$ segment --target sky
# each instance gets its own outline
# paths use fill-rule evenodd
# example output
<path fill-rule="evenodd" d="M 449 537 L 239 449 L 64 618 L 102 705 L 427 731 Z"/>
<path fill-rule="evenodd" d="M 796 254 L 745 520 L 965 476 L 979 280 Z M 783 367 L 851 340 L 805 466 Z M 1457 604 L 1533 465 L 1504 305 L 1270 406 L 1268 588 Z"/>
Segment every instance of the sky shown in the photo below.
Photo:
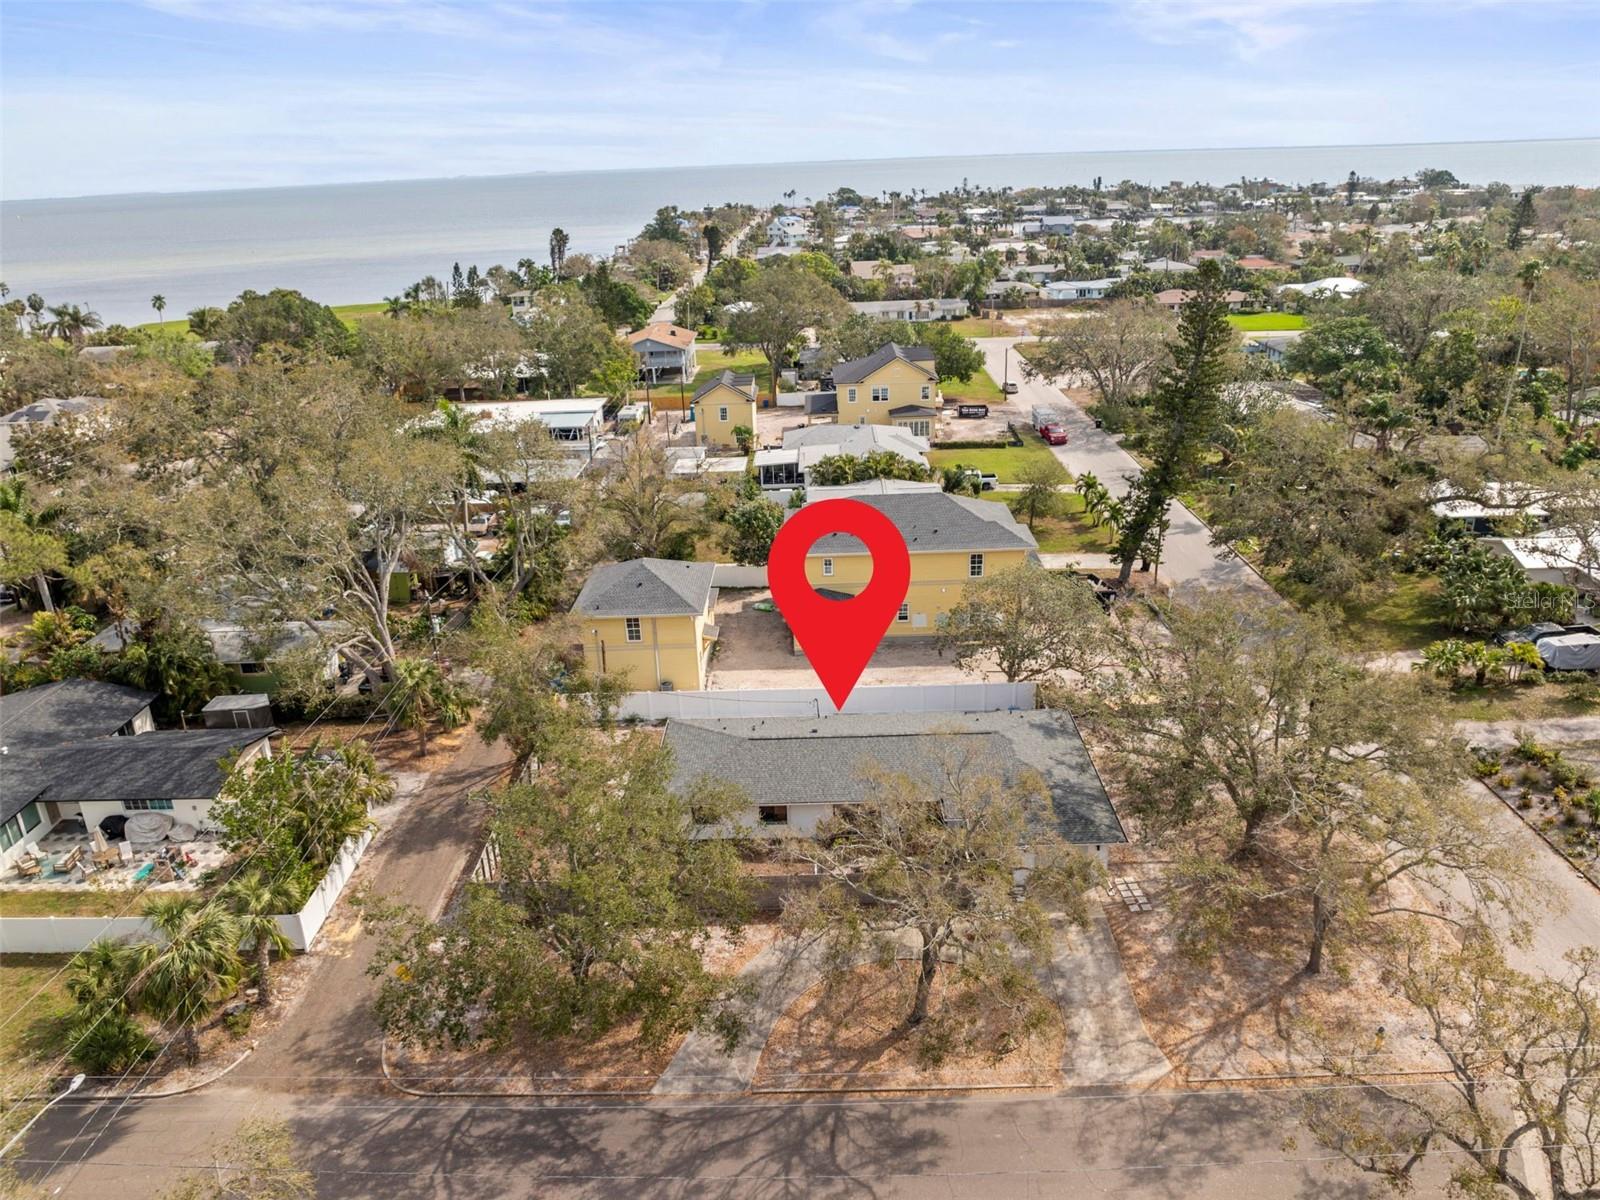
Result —
<path fill-rule="evenodd" d="M 971 154 L 1584 137 L 1600 134 L 1600 0 L 1061 0 L 1057 3 L 701 0 L 674 4 L 547 0 L 128 0 L 0 0 L 0 195 L 7 199 L 615 168 Z"/>

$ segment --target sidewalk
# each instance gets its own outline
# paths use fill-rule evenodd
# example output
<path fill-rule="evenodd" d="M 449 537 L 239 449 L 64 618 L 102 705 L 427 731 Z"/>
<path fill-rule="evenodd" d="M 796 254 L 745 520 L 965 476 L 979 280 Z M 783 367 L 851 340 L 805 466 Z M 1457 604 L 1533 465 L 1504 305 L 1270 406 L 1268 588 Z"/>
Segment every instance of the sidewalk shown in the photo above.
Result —
<path fill-rule="evenodd" d="M 1169 1074 L 1172 1066 L 1146 1031 L 1104 912 L 1096 909 L 1086 929 L 1069 929 L 1060 934 L 1054 958 L 1045 974 L 1046 986 L 1056 994 L 1066 1019 L 1067 1036 L 1062 1065 L 1063 1087 L 1130 1086 L 1153 1083 Z"/>

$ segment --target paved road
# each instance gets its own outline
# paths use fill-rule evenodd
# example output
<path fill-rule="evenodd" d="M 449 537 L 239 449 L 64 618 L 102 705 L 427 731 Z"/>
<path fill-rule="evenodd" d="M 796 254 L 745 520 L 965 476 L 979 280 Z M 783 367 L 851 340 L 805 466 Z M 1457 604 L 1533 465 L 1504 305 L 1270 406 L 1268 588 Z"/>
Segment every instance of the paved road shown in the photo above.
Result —
<path fill-rule="evenodd" d="M 260 1048 L 230 1079 L 231 1084 L 257 1083 L 265 1089 L 316 1092 L 346 1090 L 341 1075 L 378 1070 L 380 1036 L 369 1012 L 372 982 L 365 974 L 375 943 L 357 923 L 335 934 L 322 948 L 326 956 L 292 1017 L 261 1042 Z M 469 797 L 503 779 L 511 759 L 502 742 L 489 746 L 471 734 L 454 760 L 431 780 L 369 852 L 365 881 L 377 895 L 412 903 L 436 916 L 442 909 L 472 855 L 480 848 L 483 812 Z"/>
<path fill-rule="evenodd" d="M 1037 405 L 1050 405 L 1064 410 L 1070 442 L 1053 449 L 1057 457 L 1075 477 L 1091 471 L 1115 496 L 1121 496 L 1140 469 L 1136 461 L 1109 434 L 1094 427 L 1093 421 L 1062 393 L 1057 383 L 1024 378 L 1021 369 L 1021 358 L 1012 351 L 1008 377 L 1020 385 L 1014 400 L 1028 414 Z M 1165 541 L 1160 575 L 1178 594 L 1193 588 L 1227 588 L 1247 591 L 1277 604 L 1277 595 L 1244 560 L 1226 548 L 1213 547 L 1209 529 L 1182 504 L 1174 502 L 1170 510 L 1171 527 Z M 987 372 L 998 382 L 1007 376 L 1005 360 L 1007 349 L 1017 344 L 1018 338 L 981 338 L 976 340 L 985 357 Z"/>
<path fill-rule="evenodd" d="M 690 281 L 666 297 L 653 312 L 650 321 L 671 323 L 675 321 L 676 301 L 682 292 L 696 286 L 703 281 L 709 268 L 708 264 L 697 260 L 692 272 Z M 757 221 L 753 220 L 727 240 L 727 248 L 731 251 Z M 702 350 L 715 348 L 707 344 L 701 344 L 698 348 Z M 757 219 L 761 219 L 765 214 L 758 214 Z"/>
<path fill-rule="evenodd" d="M 68 1180 L 64 1198 L 132 1200 L 163 1187 L 177 1168 L 205 1163 L 198 1153 L 215 1125 L 269 1112 L 289 1120 L 321 1199 L 461 1197 L 483 1200 L 518 1197 L 880 1197 L 1069 1198 L 1099 1196 L 1200 1200 L 1286 1200 L 1291 1197 L 1374 1198 L 1388 1194 L 1380 1184 L 1335 1161 L 1304 1135 L 1288 1150 L 1283 1136 L 1293 1126 L 1290 1093 L 1153 1093 L 1121 1099 L 1071 1096 L 775 1104 L 667 1105 L 574 1108 L 515 1103 L 270 1097 L 265 1102 L 234 1088 L 185 1099 L 129 1107 L 100 1141 L 94 1162 Z M 36 1148 L 49 1146 L 84 1115 L 56 1110 Z"/>

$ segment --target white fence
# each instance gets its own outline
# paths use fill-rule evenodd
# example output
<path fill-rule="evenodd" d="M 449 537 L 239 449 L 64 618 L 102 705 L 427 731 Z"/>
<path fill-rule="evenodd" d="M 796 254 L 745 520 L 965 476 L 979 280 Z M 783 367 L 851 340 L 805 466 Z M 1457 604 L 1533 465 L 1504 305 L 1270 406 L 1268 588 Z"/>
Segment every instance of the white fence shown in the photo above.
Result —
<path fill-rule="evenodd" d="M 821 688 L 800 688 L 629 693 L 619 704 L 620 717 L 650 721 L 722 717 L 817 716 L 835 713 L 832 701 Z M 1037 706 L 1034 682 L 971 683 L 863 686 L 853 690 L 842 712 L 850 714 L 881 714 L 926 712 L 960 713 L 1032 709 Z"/>
<path fill-rule="evenodd" d="M 120 939 L 152 937 L 152 929 L 144 917 L 101 917 L 0 917 L 0 953 L 75 953 L 103 937 Z M 348 840 L 304 907 L 297 913 L 274 917 L 295 950 L 308 950 L 372 839 L 370 830 L 359 838 Z"/>
<path fill-rule="evenodd" d="M 763 565 L 743 565 L 723 563 L 716 563 L 714 567 L 712 581 L 714 586 L 721 588 L 742 588 L 763 589 L 768 587 L 767 567 Z"/>

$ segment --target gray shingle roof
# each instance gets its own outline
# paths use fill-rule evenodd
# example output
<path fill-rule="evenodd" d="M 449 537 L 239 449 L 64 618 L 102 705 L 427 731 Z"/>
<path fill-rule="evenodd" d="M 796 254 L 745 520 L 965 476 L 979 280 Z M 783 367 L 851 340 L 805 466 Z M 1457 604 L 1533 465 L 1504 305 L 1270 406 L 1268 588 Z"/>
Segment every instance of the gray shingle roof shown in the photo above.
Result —
<path fill-rule="evenodd" d="M 645 558 L 598 566 L 590 575 L 573 606 L 574 613 L 590 616 L 662 616 L 696 614 L 706 611 L 710 602 L 714 564 Z"/>
<path fill-rule="evenodd" d="M 992 769 L 1013 782 L 1027 768 L 1038 771 L 1049 788 L 1054 825 L 1069 843 L 1102 845 L 1126 841 L 1120 822 L 1070 715 L 1058 710 L 966 714 L 928 713 L 881 715 L 835 715 L 811 718 L 745 718 L 668 721 L 664 740 L 674 755 L 674 788 L 682 791 L 704 776 L 741 786 L 753 804 L 861 803 L 869 793 L 863 770 L 871 764 L 914 777 L 929 777 L 943 745 L 974 758 L 981 769 Z"/>
<path fill-rule="evenodd" d="M 835 384 L 858 383 L 892 361 L 900 359 L 922 370 L 931 378 L 937 378 L 934 369 L 935 356 L 933 351 L 924 345 L 902 346 L 891 342 L 884 345 L 866 357 L 837 364 L 831 373 Z"/>
<path fill-rule="evenodd" d="M 753 374 L 738 374 L 728 369 L 724 369 L 701 385 L 694 393 L 693 400 L 697 401 L 718 386 L 725 385 L 746 394 L 750 400 L 755 400 L 755 378 Z"/>
<path fill-rule="evenodd" d="M 920 492 L 849 497 L 880 510 L 896 525 L 911 552 L 999 550 L 1010 549 L 1037 550 L 1037 543 L 1031 532 L 1018 522 L 1003 503 L 966 498 L 936 491 Z M 858 539 L 845 533 L 825 535 L 812 546 L 811 554 L 847 555 L 867 553 L 865 545 Z"/>
<path fill-rule="evenodd" d="M 7 756 L 7 767 L 0 782 L 0 819 L 7 818 L 35 799 L 57 802 L 202 799 L 215 798 L 226 776 L 222 760 L 276 731 L 268 729 L 169 731 L 126 736 L 92 738 L 29 749 Z"/>
<path fill-rule="evenodd" d="M 155 700 L 156 694 L 112 683 L 81 679 L 69 679 L 0 696 L 0 745 L 14 751 L 25 746 L 50 745 L 77 739 L 111 736 Z"/>

